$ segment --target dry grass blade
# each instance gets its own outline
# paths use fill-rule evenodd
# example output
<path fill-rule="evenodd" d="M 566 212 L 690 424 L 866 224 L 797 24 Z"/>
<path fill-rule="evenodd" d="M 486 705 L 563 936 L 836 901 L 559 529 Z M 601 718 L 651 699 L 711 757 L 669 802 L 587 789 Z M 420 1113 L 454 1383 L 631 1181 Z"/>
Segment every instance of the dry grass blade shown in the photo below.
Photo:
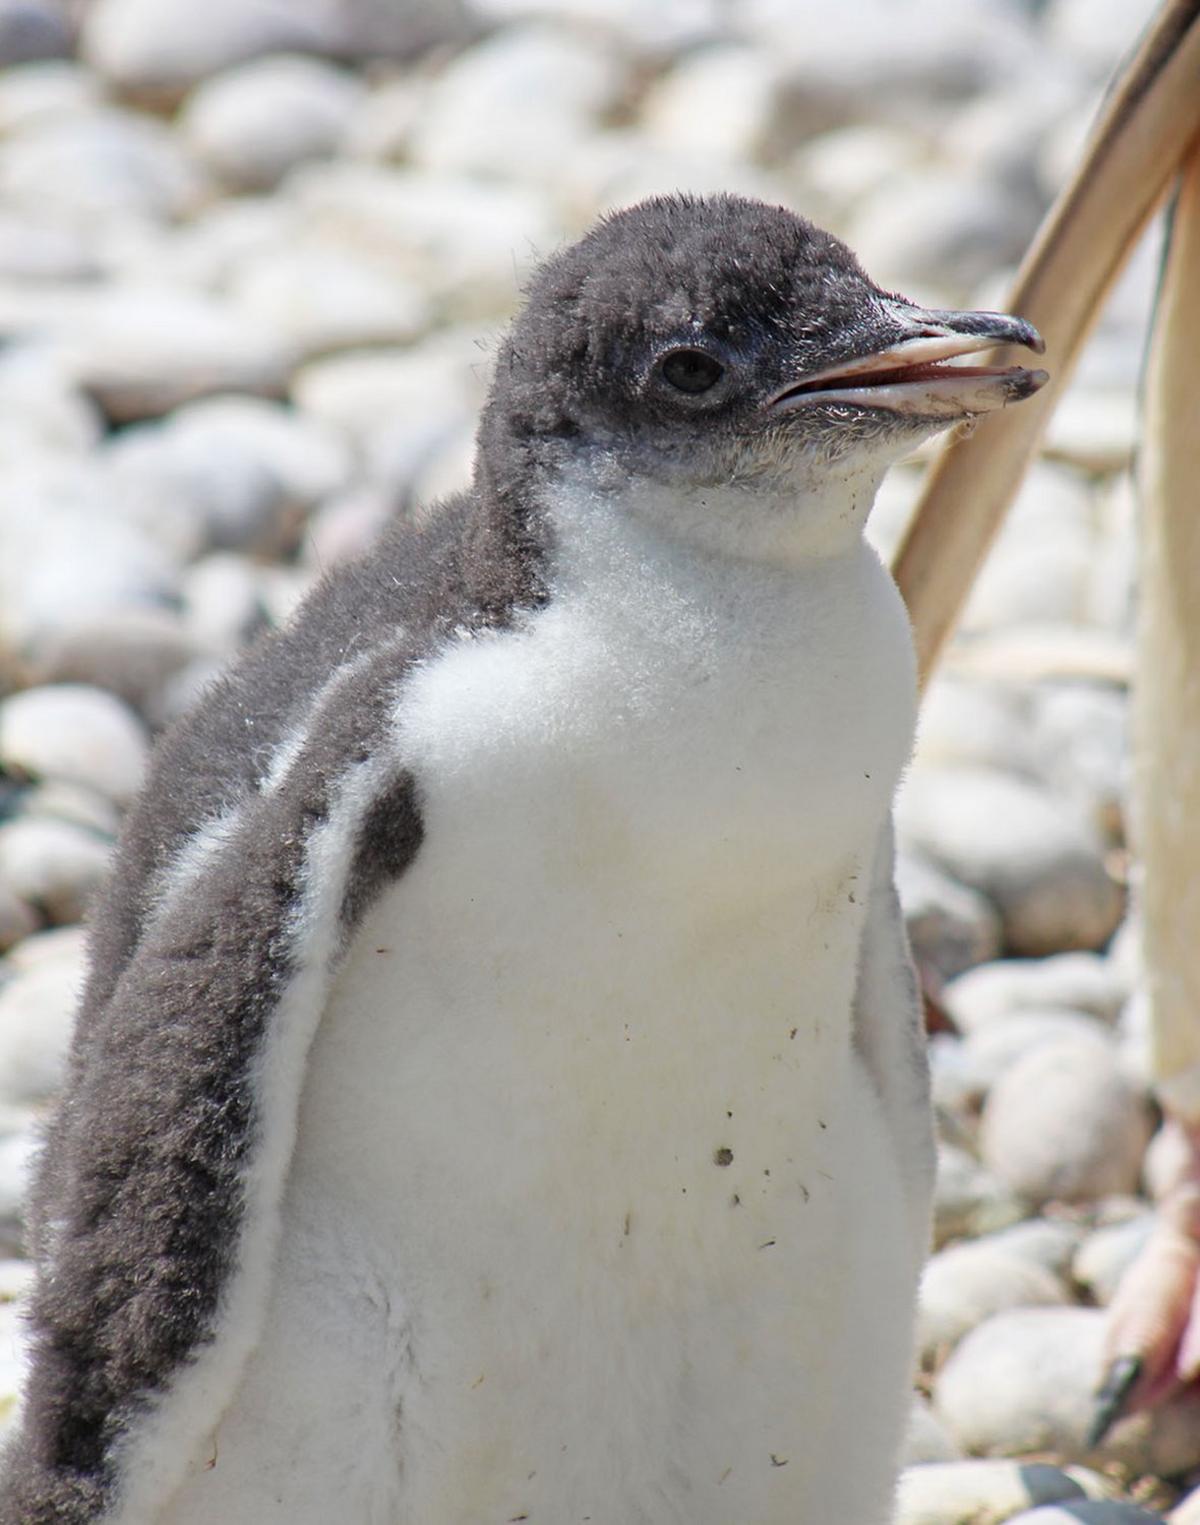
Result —
<path fill-rule="evenodd" d="M 1200 0 L 1167 0 L 1109 97 L 1076 174 L 1055 203 L 1022 266 L 1006 306 L 1034 323 L 1045 337 L 1051 382 L 1034 398 L 1017 408 L 981 420 L 972 436 L 953 440 L 936 460 L 893 569 L 913 621 L 922 682 L 928 678 L 1017 487 L 1113 279 L 1200 130 Z"/>
<path fill-rule="evenodd" d="M 1174 1093 L 1189 1072 L 1194 1093 L 1200 1006 L 1200 961 L 1195 948 L 1200 917 L 1200 767 L 1197 756 L 1200 721 L 1200 381 L 1195 364 L 1200 350 L 1200 147 L 1191 156 L 1176 205 L 1147 367 L 1142 455 L 1141 586 L 1135 691 L 1135 812 L 1143 869 L 1144 943 L 1152 1011 L 1155 1071 L 1162 1096 L 1185 1116 L 1194 1116 L 1200 1096 Z"/>

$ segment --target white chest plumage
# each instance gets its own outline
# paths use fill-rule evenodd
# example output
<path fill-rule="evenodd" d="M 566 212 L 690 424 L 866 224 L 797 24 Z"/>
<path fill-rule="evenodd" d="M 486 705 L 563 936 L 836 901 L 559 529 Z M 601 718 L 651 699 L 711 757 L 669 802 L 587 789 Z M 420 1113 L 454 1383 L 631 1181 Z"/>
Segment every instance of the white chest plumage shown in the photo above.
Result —
<path fill-rule="evenodd" d="M 880 1520 L 892 1435 L 884 1434 L 878 1475 L 856 1476 L 846 1425 L 869 1453 L 881 1374 L 895 1382 L 908 1357 L 912 1256 L 905 1244 L 903 1186 L 883 1117 L 851 1041 L 851 1011 L 873 850 L 910 743 L 912 667 L 902 606 L 873 554 L 861 545 L 787 569 L 681 552 L 664 564 L 650 540 L 596 533 L 563 566 L 552 602 L 516 631 L 456 641 L 404 683 L 395 744 L 416 777 L 426 836 L 416 862 L 367 915 L 335 983 L 310 1060 L 284 1217 L 284 1263 L 299 1269 L 278 1289 L 244 1404 L 323 1381 L 348 1455 L 362 1456 L 365 1411 L 378 1407 L 378 1464 L 343 1464 L 355 1525 L 504 1525 L 510 1521 L 772 1525 L 812 1519 Z M 895 1428 L 890 1394 L 879 1423 Z"/>

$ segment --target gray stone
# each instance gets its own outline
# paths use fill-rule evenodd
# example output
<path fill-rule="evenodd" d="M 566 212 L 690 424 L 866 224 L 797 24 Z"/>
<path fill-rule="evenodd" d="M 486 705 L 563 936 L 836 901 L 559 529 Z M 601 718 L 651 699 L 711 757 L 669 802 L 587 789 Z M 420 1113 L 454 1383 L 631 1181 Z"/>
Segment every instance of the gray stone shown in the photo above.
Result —
<path fill-rule="evenodd" d="M 942 1141 L 938 1146 L 934 1207 L 934 1243 L 940 1247 L 951 1239 L 987 1234 L 1014 1224 L 1027 1215 L 1028 1207 L 1016 1193 L 992 1172 L 981 1165 L 964 1149 Z"/>
<path fill-rule="evenodd" d="M 1001 911 L 1007 948 L 1014 954 L 1040 956 L 1069 949 L 1101 947 L 1119 923 L 1124 903 L 1121 890 L 1108 875 L 1096 833 L 1046 790 L 993 769 L 957 767 L 915 770 L 905 783 L 898 800 L 898 824 L 902 842 L 919 848 L 956 878 L 985 894 Z"/>
<path fill-rule="evenodd" d="M 971 1034 L 1022 1011 L 1056 1008 L 1087 1013 L 1110 1025 L 1114 1023 L 1125 999 L 1126 978 L 1112 961 L 1092 952 L 1074 952 L 1038 959 L 1007 959 L 980 965 L 954 980 L 943 993 L 944 1003 L 959 1028 Z"/>
<path fill-rule="evenodd" d="M 277 56 L 244 63 L 198 86 L 185 104 L 178 120 L 183 139 L 205 166 L 226 185 L 238 191 L 270 189 L 299 162 L 329 156 L 336 148 L 366 88 L 358 78 L 321 60 L 295 56 Z"/>
<path fill-rule="evenodd" d="M 412 136 L 411 151 L 416 162 L 438 172 L 539 179 L 569 163 L 573 145 L 591 133 L 622 98 L 627 83 L 617 56 L 596 39 L 549 25 L 535 23 L 510 27 L 487 38 L 455 59 L 433 86 Z"/>
<path fill-rule="evenodd" d="M 1083 1308 L 1027 1308 L 997 1314 L 974 1330 L 959 1344 L 935 1380 L 934 1407 L 964 1450 L 985 1455 L 1052 1453 L 1067 1460 L 1123 1463 L 1137 1474 L 1176 1475 L 1200 1464 L 1200 1435 L 1195 1401 L 1176 1400 L 1150 1414 L 1143 1413 L 1120 1422 L 1094 1453 L 1088 1453 L 1083 1441 L 1093 1418 L 1095 1392 L 1102 1374 L 1106 1315 L 1102 1310 Z"/>
<path fill-rule="evenodd" d="M 0 985 L 0 1105 L 20 1107 L 42 1102 L 54 1096 L 60 1088 L 75 1012 L 84 972 L 80 962 L 64 960 L 54 963 L 48 962 Z"/>
<path fill-rule="evenodd" d="M 1072 1278 L 1088 1291 L 1095 1303 L 1105 1307 L 1110 1303 L 1123 1276 L 1146 1245 L 1155 1220 L 1153 1213 L 1144 1212 L 1124 1222 L 1111 1224 L 1097 1229 L 1088 1236 L 1078 1250 L 1072 1265 Z"/>
<path fill-rule="evenodd" d="M 1145 1097 L 1126 1079 L 1112 1045 L 1090 1039 L 1061 1039 L 1037 1047 L 1004 1070 L 990 1090 L 981 1120 L 981 1152 L 984 1163 L 1015 1191 L 1035 1201 L 1091 1201 L 1108 1194 L 1134 1191 L 1140 1176 L 1142 1157 L 1151 1134 Z"/>
<path fill-rule="evenodd" d="M 1063 1468 L 1037 1463 L 978 1459 L 907 1468 L 900 1476 L 895 1525 L 996 1525 L 1025 1515 L 1020 1512 L 1037 1505 L 1064 1500 L 1076 1503 L 1103 1496 L 1108 1489 L 1104 1478 L 1080 1468 Z"/>
<path fill-rule="evenodd" d="M 31 904 L 55 923 L 71 923 L 81 920 L 92 894 L 107 874 L 111 845 L 91 832 L 64 820 L 23 818 L 0 825 L 0 878 L 19 899 Z"/>
<path fill-rule="evenodd" d="M 935 972 L 940 981 L 949 980 L 977 964 L 996 958 L 1001 950 L 1001 926 L 998 914 L 985 898 L 957 882 L 916 853 L 902 851 L 897 855 L 896 880 L 914 957 L 920 966 Z"/>
<path fill-rule="evenodd" d="M 917 1344 L 924 1361 L 930 1362 L 991 1315 L 1014 1307 L 1063 1305 L 1071 1301 L 1060 1279 L 1032 1261 L 996 1247 L 995 1236 L 952 1246 L 932 1255 L 922 1276 L 918 1308 Z"/>
<path fill-rule="evenodd" d="M 126 423 L 162 414 L 195 398 L 230 391 L 270 395 L 282 392 L 290 360 L 285 348 L 274 335 L 215 297 L 161 286 L 111 285 L 92 303 L 70 340 L 69 353 L 73 375 L 113 422 Z"/>
<path fill-rule="evenodd" d="M 71 51 L 72 29 L 65 6 L 58 0 L 0 0 L 0 67 L 8 68 L 36 61 L 67 56 Z"/>
<path fill-rule="evenodd" d="M 128 802 L 141 785 L 147 750 L 147 735 L 134 714 L 121 701 L 103 690 L 83 684 L 56 684 L 27 690 L 0 702 L 0 763 L 7 769 L 34 778 L 57 778 L 81 783 L 120 803 Z"/>

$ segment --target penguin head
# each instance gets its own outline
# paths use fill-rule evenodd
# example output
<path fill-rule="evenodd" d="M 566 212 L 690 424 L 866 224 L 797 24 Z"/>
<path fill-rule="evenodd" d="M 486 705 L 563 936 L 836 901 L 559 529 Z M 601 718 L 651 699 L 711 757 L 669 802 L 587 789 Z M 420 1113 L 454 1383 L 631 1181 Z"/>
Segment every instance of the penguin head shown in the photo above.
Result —
<path fill-rule="evenodd" d="M 611 216 L 539 269 L 530 286 L 527 303 L 502 348 L 480 439 L 480 456 L 509 454 L 523 471 L 563 477 L 590 470 L 594 480 L 614 484 L 634 479 L 699 488 L 735 483 L 793 489 L 816 476 L 852 472 L 868 462 L 880 471 L 930 433 L 1031 395 L 1046 379 L 1044 371 L 957 365 L 960 357 L 1003 343 L 1042 349 L 1036 330 L 1022 320 L 994 313 L 929 311 L 875 285 L 846 244 L 787 210 L 732 196 L 701 198 L 673 196 L 650 200 Z"/>

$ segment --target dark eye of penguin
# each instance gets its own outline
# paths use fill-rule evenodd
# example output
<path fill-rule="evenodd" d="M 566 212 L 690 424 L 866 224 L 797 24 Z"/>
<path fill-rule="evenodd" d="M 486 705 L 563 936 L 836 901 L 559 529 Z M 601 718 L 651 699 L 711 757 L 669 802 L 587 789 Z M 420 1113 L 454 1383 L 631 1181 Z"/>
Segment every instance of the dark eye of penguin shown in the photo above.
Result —
<path fill-rule="evenodd" d="M 682 392 L 693 395 L 708 391 L 718 382 L 724 373 L 725 367 L 705 351 L 689 348 L 681 348 L 669 352 L 660 360 L 660 371 L 665 380 L 673 387 Z"/>

